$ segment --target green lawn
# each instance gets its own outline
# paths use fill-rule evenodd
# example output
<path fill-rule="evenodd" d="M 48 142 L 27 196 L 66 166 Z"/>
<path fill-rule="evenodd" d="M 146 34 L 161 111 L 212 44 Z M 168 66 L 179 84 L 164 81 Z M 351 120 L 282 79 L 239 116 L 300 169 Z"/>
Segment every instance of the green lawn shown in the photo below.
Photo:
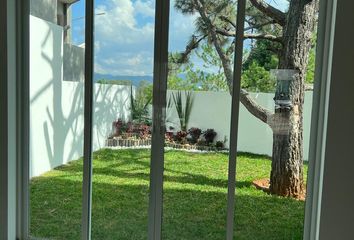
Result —
<path fill-rule="evenodd" d="M 208 240 L 225 239 L 228 155 L 221 153 L 190 153 L 178 151 L 168 151 L 165 156 L 165 170 L 163 222 L 162 236 L 164 240 Z M 147 239 L 147 219 L 149 180 L 150 150 L 106 150 L 97 151 L 94 155 L 92 226 L 92 239 L 125 239 L 129 240 L 142 239 Z M 255 189 L 251 182 L 255 179 L 268 177 L 270 170 L 270 160 L 264 157 L 250 154 L 240 154 L 237 167 L 237 182 L 235 216 L 235 239 L 245 240 L 302 239 L 304 211 L 304 202 L 291 199 L 272 196 Z M 81 227 L 82 168 L 83 164 L 82 160 L 77 160 L 31 180 L 31 235 L 35 237 L 57 239 L 79 239 Z"/>

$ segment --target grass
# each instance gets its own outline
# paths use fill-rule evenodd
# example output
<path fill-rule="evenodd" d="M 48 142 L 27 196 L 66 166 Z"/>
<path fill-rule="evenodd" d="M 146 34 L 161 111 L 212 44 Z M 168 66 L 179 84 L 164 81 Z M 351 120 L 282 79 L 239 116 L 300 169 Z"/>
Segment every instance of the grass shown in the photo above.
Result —
<path fill-rule="evenodd" d="M 228 155 L 220 153 L 214 153 L 202 154 L 177 151 L 168 151 L 165 155 L 163 223 L 162 236 L 164 240 L 209 240 L 225 239 L 227 190 Z M 147 239 L 149 181 L 150 163 L 150 150 L 110 150 L 106 149 L 95 152 L 93 164 L 92 239 Z M 236 192 L 235 221 L 235 239 L 245 240 L 302 239 L 304 211 L 304 202 L 291 199 L 272 196 L 256 189 L 252 184 L 252 180 L 268 177 L 270 170 L 270 161 L 265 157 L 248 154 L 240 154 L 238 159 Z M 35 237 L 57 239 L 79 239 L 81 230 L 82 192 L 82 160 L 77 160 L 31 180 L 31 235 Z"/>

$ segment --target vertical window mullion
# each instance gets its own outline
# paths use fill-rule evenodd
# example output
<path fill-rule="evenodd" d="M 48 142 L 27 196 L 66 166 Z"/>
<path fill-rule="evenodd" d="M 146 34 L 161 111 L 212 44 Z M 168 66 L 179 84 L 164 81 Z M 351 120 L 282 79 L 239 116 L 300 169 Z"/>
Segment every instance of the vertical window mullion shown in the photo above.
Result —
<path fill-rule="evenodd" d="M 155 28 L 154 49 L 154 64 L 153 87 L 153 122 L 152 141 L 151 152 L 150 187 L 148 227 L 148 240 L 161 240 L 163 193 L 163 178 L 164 156 L 164 142 L 165 124 L 164 113 L 166 105 L 167 76 L 168 72 L 168 48 L 169 10 L 170 0 L 157 0 L 156 3 Z"/>
<path fill-rule="evenodd" d="M 93 56 L 94 48 L 94 0 L 86 0 L 85 15 L 85 71 L 84 94 L 84 153 L 83 176 L 83 183 L 82 226 L 82 240 L 91 240 L 91 215 L 92 193 L 92 137 L 93 115 L 93 82 L 94 54 Z"/>
<path fill-rule="evenodd" d="M 231 115 L 230 138 L 229 155 L 228 178 L 227 214 L 227 225 L 226 229 L 227 233 L 227 240 L 233 240 L 234 219 L 236 176 L 237 152 L 238 123 L 239 117 L 239 109 L 241 78 L 242 65 L 243 47 L 243 43 L 245 15 L 246 0 L 239 0 L 237 4 L 237 21 L 235 43 L 235 53 L 234 60 L 233 81 L 232 96 Z"/>
<path fill-rule="evenodd" d="M 17 77 L 17 90 L 16 94 L 17 108 L 16 112 L 17 122 L 17 129 L 21 129 L 17 133 L 17 203 L 17 239 L 26 239 L 30 237 L 29 227 L 30 211 L 29 212 L 30 204 L 29 198 L 30 192 L 29 183 L 30 177 L 30 81 L 29 76 L 30 60 L 29 56 L 30 52 L 30 19 L 30 1 L 16 1 L 16 18 L 17 22 L 16 27 L 16 44 L 17 54 L 16 59 Z"/>
<path fill-rule="evenodd" d="M 326 142 L 327 124 L 329 101 L 329 96 L 333 51 L 333 46 L 335 25 L 337 1 L 327 1 L 321 0 L 319 7 L 319 17 L 317 39 L 315 74 L 313 102 L 313 106 L 311 116 L 311 127 L 310 140 L 309 161 L 307 184 L 307 196 L 305 209 L 304 230 L 303 240 L 315 239 L 319 239 L 319 227 L 320 221 L 322 188 L 325 152 Z"/>
<path fill-rule="evenodd" d="M 0 4 L 0 28 L 1 32 L 0 39 L 0 46 L 3 50 L 0 59 L 0 106 L 2 110 L 5 114 L 5 117 L 0 118 L 0 144 L 1 148 L 0 153 L 0 216 L 0 239 L 6 239 L 8 236 L 8 205 L 9 207 L 8 198 L 8 132 L 8 78 L 7 65 L 8 67 L 7 58 L 7 1 L 2 1 Z"/>

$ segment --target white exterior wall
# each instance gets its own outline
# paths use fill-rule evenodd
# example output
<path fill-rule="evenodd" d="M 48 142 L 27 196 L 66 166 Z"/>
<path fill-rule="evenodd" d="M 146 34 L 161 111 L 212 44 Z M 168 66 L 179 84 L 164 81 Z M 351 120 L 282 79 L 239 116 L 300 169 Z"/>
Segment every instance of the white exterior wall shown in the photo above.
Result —
<path fill-rule="evenodd" d="M 229 141 L 231 112 L 231 95 L 227 92 L 207 92 L 199 91 L 194 93 L 195 99 L 190 118 L 188 128 L 195 127 L 201 128 L 203 130 L 210 128 L 214 129 L 217 133 L 216 140 L 224 141 L 225 135 Z M 240 104 L 239 123 L 238 146 L 238 151 L 255 153 L 259 154 L 272 155 L 272 130 L 265 124 L 249 113 L 242 104 Z M 312 92 L 306 92 L 305 96 L 304 117 L 304 159 L 308 161 L 309 142 L 312 102 Z M 274 110 L 274 94 L 270 93 L 251 93 L 251 96 L 260 104 L 270 110 Z M 179 129 L 179 121 L 174 105 L 172 108 L 166 112 L 169 119 L 167 126 L 172 125 Z M 167 97 L 169 98 L 174 91 L 168 90 Z M 183 102 L 184 100 L 184 93 L 182 92 Z"/>
<path fill-rule="evenodd" d="M 35 16 L 47 21 L 54 23 L 57 23 L 57 16 L 58 10 L 57 12 L 58 5 L 58 1 L 56 0 L 30 0 L 30 15 Z"/>
<path fill-rule="evenodd" d="M 30 148 L 31 176 L 37 176 L 58 166 L 81 157 L 83 152 L 83 129 L 84 121 L 83 117 L 84 109 L 84 87 L 83 82 L 71 82 L 63 81 L 63 49 L 62 36 L 63 32 L 62 28 L 54 24 L 42 20 L 36 17 L 30 16 L 30 74 L 30 119 L 31 123 L 30 136 Z M 119 117 L 127 119 L 129 117 L 130 91 L 130 87 L 124 86 L 95 84 L 95 88 L 94 137 L 93 142 L 95 151 L 105 145 L 105 140 L 112 130 L 112 122 Z"/>

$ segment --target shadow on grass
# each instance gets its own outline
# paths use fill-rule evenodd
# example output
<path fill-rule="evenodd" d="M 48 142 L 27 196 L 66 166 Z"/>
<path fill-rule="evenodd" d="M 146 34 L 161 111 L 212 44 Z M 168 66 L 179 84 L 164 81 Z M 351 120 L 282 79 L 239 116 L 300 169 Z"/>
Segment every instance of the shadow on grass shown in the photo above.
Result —
<path fill-rule="evenodd" d="M 134 179 L 138 178 L 142 180 L 149 181 L 150 177 L 150 173 L 144 170 L 151 168 L 148 160 L 151 156 L 147 154 L 140 154 L 130 151 L 129 154 L 124 154 L 120 155 L 110 154 L 112 150 L 107 150 L 109 155 L 104 158 L 110 160 L 93 160 L 96 161 L 103 161 L 105 165 L 93 168 L 93 175 L 102 175 L 117 178 Z M 184 171 L 179 171 L 166 167 L 165 167 L 163 172 L 177 174 L 183 176 L 169 175 L 165 174 L 164 180 L 166 182 L 184 183 L 198 185 L 207 185 L 212 187 L 227 188 L 228 183 L 227 179 L 210 178 L 202 174 L 194 174 Z M 56 168 L 56 170 L 68 173 L 70 172 L 77 174 L 82 172 L 82 165 L 68 165 Z M 250 181 L 237 181 L 236 186 L 240 188 L 245 187 L 250 187 L 253 183 Z M 127 169 L 121 169 L 125 166 L 132 166 Z M 145 172 L 141 172 L 142 169 Z"/>
<path fill-rule="evenodd" d="M 164 240 L 204 240 L 225 239 L 227 194 L 227 156 L 220 154 L 199 155 L 186 153 L 168 152 L 165 168 L 163 223 L 162 235 Z M 147 239 L 147 221 L 148 217 L 150 152 L 146 150 L 132 151 L 123 151 L 103 150 L 94 154 L 94 163 L 92 211 L 92 239 Z M 259 155 L 247 154 L 240 154 L 246 160 L 241 164 L 244 177 L 239 177 L 237 184 L 235 215 L 235 239 L 276 239 L 301 239 L 302 235 L 304 212 L 304 203 L 296 200 L 271 196 L 255 189 L 249 180 L 253 175 L 254 167 L 264 167 L 269 161 L 260 159 Z M 82 159 L 58 168 L 41 177 L 34 178 L 31 182 L 31 234 L 36 237 L 55 239 L 80 239 L 81 228 L 82 194 Z M 256 158 L 259 165 L 254 165 Z"/>
<path fill-rule="evenodd" d="M 215 192 L 208 192 L 187 190 L 165 189 L 164 196 L 163 239 L 177 240 L 186 239 L 225 239 L 226 213 L 226 194 Z M 146 239 L 147 233 L 148 185 L 142 185 L 134 186 L 93 183 L 92 234 L 92 239 Z M 50 179 L 50 186 L 47 182 L 38 181 L 33 184 L 31 190 L 32 195 L 31 202 L 31 232 L 33 236 L 56 239 L 79 239 L 81 227 L 81 183 L 58 178 Z M 303 224 L 303 208 L 301 202 L 268 196 L 238 195 L 236 199 L 235 234 L 238 239 L 301 239 Z M 47 193 L 40 191 L 47 188 Z"/>

